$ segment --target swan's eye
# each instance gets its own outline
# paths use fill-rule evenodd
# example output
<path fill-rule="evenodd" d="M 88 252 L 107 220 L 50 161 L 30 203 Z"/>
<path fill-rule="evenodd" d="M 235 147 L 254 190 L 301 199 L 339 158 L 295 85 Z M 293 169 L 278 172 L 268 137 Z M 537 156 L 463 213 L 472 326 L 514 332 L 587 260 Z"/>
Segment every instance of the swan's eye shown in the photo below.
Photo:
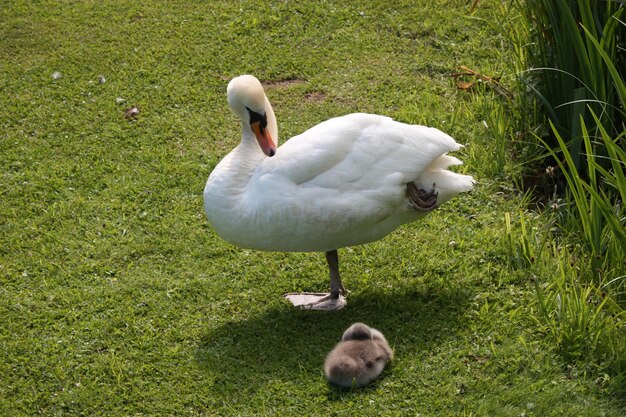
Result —
<path fill-rule="evenodd" d="M 249 113 L 250 118 L 249 123 L 252 124 L 256 122 L 259 122 L 262 128 L 266 128 L 267 126 L 267 119 L 266 114 L 261 115 L 260 113 L 254 111 L 247 107 L 246 108 Z"/>

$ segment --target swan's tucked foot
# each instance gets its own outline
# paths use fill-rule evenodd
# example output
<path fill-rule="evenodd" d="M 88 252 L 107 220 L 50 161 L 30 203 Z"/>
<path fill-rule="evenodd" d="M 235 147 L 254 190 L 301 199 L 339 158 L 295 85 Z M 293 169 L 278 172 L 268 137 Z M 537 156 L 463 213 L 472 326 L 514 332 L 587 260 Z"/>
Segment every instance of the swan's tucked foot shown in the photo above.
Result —
<path fill-rule="evenodd" d="M 434 209 L 437 205 L 437 198 L 438 194 L 435 190 L 435 185 L 433 182 L 433 187 L 430 191 L 426 191 L 422 189 L 418 189 L 415 183 L 411 182 L 407 184 L 407 193 L 410 200 L 411 204 L 416 210 L 423 211 L 430 211 Z"/>
<path fill-rule="evenodd" d="M 333 311 L 342 309 L 347 303 L 346 299 L 341 293 L 333 297 L 334 293 L 288 293 L 283 296 L 292 303 L 296 307 L 301 309 L 310 310 Z"/>

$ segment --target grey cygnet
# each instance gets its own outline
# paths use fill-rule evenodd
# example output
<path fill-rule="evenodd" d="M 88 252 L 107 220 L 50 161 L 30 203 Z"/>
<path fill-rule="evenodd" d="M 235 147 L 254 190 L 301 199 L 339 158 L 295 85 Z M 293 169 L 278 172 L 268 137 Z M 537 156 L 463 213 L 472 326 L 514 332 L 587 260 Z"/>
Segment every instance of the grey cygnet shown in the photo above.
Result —
<path fill-rule="evenodd" d="M 381 332 L 362 323 L 354 323 L 344 333 L 342 339 L 328 355 L 324 365 L 324 372 L 328 380 L 333 384 L 344 388 L 361 387 L 371 382 L 381 374 L 387 364 L 393 357 L 393 352 L 384 336 Z"/>

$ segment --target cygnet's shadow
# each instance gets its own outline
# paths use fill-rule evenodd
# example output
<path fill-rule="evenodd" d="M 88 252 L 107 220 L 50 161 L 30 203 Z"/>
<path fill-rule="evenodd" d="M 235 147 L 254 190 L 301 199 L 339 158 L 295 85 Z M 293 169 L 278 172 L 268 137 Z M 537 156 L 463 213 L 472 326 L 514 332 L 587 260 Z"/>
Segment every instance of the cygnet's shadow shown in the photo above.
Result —
<path fill-rule="evenodd" d="M 326 355 L 339 341 L 344 330 L 354 322 L 361 321 L 382 331 L 397 355 L 403 351 L 423 351 L 454 334 L 454 328 L 458 326 L 458 317 L 462 315 L 471 296 L 470 291 L 459 288 L 432 288 L 428 291 L 418 292 L 411 288 L 397 288 L 388 292 L 372 292 L 351 296 L 347 308 L 336 312 L 304 311 L 295 309 L 286 302 L 268 310 L 256 317 L 243 321 L 225 323 L 209 330 L 202 338 L 196 352 L 196 358 L 201 368 L 206 368 L 217 385 L 234 394 L 269 379 L 297 381 L 303 378 L 321 377 L 323 363 Z"/>

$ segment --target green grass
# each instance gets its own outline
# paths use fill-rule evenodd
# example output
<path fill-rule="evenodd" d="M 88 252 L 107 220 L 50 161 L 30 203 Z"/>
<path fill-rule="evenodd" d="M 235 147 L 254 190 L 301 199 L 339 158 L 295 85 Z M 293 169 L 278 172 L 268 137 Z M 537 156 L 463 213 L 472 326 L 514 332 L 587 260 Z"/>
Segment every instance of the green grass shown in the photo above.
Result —
<path fill-rule="evenodd" d="M 474 17 L 467 16 L 470 5 L 460 1 L 372 2 L 357 3 L 171 2 L 9 2 L 0 9 L 0 310 L 0 415 L 231 415 L 619 416 L 624 405 L 608 394 L 606 377 L 566 361 L 537 319 L 539 312 L 531 276 L 537 269 L 512 259 L 513 236 L 522 235 L 516 213 L 525 212 L 528 231 L 539 230 L 538 218 L 523 211 L 528 200 L 512 188 L 516 166 L 494 137 L 507 128 L 493 127 L 490 103 L 502 98 L 458 91 L 449 75 L 461 64 L 493 75 L 510 73 L 511 51 L 502 36 L 485 21 L 498 18 L 502 10 L 496 1 L 482 1 Z M 267 92 L 277 114 L 281 138 L 288 138 L 329 117 L 359 110 L 385 114 L 402 121 L 434 125 L 468 145 L 459 155 L 479 183 L 475 191 L 457 198 L 420 223 L 407 225 L 380 242 L 339 251 L 344 283 L 351 292 L 347 309 L 334 314 L 294 311 L 280 296 L 287 291 L 324 290 L 329 283 L 322 254 L 264 253 L 237 249 L 220 240 L 207 224 L 202 207 L 202 188 L 211 169 L 239 141 L 239 125 L 225 102 L 226 81 L 240 73 L 253 73 L 269 85 Z M 366 389 L 342 392 L 328 386 L 322 374 L 323 359 L 349 324 L 361 320 L 385 332 L 397 356 L 382 378 Z M 140 110 L 137 120 L 125 120 L 124 111 L 135 104 Z M 53 81 L 55 70 L 64 76 Z"/>
<path fill-rule="evenodd" d="M 520 214 L 520 229 L 518 233 L 508 232 L 516 267 L 532 268 L 536 290 L 540 323 L 547 337 L 552 339 L 562 357 L 589 374 L 603 375 L 603 382 L 616 397 L 623 399 L 626 392 L 626 314 L 625 307 L 626 247 L 626 218 L 622 212 L 626 194 L 624 138 L 624 57 L 618 54 L 619 43 L 626 25 L 620 18 L 625 8 L 616 2 L 581 2 L 529 0 L 525 2 L 516 2 L 499 28 L 509 40 L 515 53 L 514 67 L 526 90 L 516 95 L 513 104 L 516 127 L 527 140 L 512 147 L 531 155 L 534 142 L 538 156 L 522 159 L 535 180 L 525 182 L 542 191 L 544 200 L 538 203 L 544 207 L 537 231 L 524 227 L 526 215 Z M 533 104 L 534 112 L 527 112 L 529 102 Z"/>

